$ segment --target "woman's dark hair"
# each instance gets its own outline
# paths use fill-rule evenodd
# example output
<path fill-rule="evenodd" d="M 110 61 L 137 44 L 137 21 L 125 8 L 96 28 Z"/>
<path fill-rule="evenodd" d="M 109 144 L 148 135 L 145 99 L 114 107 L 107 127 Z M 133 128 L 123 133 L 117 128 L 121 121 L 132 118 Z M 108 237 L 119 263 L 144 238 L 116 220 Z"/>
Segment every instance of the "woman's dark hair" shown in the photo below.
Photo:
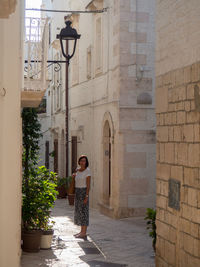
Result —
<path fill-rule="evenodd" d="M 83 155 L 81 156 L 80 156 L 78 160 L 78 164 L 80 164 L 80 161 L 85 158 L 86 160 L 85 168 L 86 166 L 86 169 L 89 165 L 89 162 L 87 156 Z"/>

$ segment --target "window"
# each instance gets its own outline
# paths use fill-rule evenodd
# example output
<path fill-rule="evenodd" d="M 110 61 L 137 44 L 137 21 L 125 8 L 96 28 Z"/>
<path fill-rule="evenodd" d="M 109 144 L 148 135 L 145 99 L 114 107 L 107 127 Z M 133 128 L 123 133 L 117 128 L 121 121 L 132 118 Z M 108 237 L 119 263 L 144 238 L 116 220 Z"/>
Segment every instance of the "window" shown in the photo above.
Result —
<path fill-rule="evenodd" d="M 47 103 L 45 95 L 41 102 L 38 108 L 37 107 L 37 111 L 40 115 L 42 113 L 46 113 L 46 107 Z"/>
<path fill-rule="evenodd" d="M 76 47 L 76 51 L 71 61 L 71 73 L 72 85 L 75 85 L 79 83 L 79 41 L 77 41 Z M 72 27 L 75 28 L 79 33 L 79 14 L 73 14 L 71 17 L 72 23 Z M 73 42 L 70 42 L 70 49 L 71 51 L 73 44 L 74 46 Z"/>
<path fill-rule="evenodd" d="M 49 23 L 49 46 L 51 43 L 51 23 Z"/>
<path fill-rule="evenodd" d="M 78 43 L 77 42 L 76 53 L 75 52 L 74 56 L 71 61 L 72 63 L 72 85 L 78 84 L 79 80 L 79 55 L 78 51 L 79 51 L 78 47 Z"/>
<path fill-rule="evenodd" d="M 96 64 L 96 73 L 98 73 L 102 71 L 102 34 L 101 17 L 100 17 L 96 19 L 96 34 L 95 47 L 96 47 L 95 51 L 96 56 L 95 58 L 96 62 L 95 66 Z"/>
<path fill-rule="evenodd" d="M 91 79 L 91 74 L 92 68 L 91 64 L 92 66 L 92 57 L 91 52 L 91 48 L 90 46 L 87 50 L 87 78 L 90 79 Z"/>

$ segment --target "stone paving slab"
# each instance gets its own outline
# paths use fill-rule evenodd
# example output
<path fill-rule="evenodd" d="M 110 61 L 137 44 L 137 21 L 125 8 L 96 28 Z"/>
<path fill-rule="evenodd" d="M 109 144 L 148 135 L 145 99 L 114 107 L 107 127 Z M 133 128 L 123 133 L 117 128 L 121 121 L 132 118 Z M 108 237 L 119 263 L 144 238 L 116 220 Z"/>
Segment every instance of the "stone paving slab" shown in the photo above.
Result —
<path fill-rule="evenodd" d="M 74 207 L 69 206 L 66 199 L 58 199 L 52 213 L 53 220 L 56 222 L 54 226 L 54 235 L 51 250 L 41 250 L 37 253 L 22 253 L 21 267 L 34 267 L 38 266 L 45 267 L 49 266 L 56 267 L 84 267 L 88 266 L 95 267 L 154 267 L 154 256 L 151 243 L 151 240 L 146 229 L 146 224 L 143 218 L 131 218 L 116 220 L 107 217 L 101 214 L 96 210 L 90 208 L 90 225 L 88 229 L 88 236 L 87 240 L 80 239 L 76 239 L 73 235 L 79 231 L 79 228 L 73 224 L 73 211 Z"/>

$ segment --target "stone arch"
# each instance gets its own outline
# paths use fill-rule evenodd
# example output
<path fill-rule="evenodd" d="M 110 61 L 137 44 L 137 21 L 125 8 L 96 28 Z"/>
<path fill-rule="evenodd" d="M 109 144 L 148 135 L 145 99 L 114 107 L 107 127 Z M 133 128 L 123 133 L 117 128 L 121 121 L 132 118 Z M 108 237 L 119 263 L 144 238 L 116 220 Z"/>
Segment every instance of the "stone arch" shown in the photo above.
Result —
<path fill-rule="evenodd" d="M 106 122 L 106 120 L 109 124 L 111 132 L 111 135 L 112 143 L 114 143 L 114 125 L 111 113 L 107 111 L 104 115 L 102 123 L 102 138 L 103 136 L 103 132 L 104 126 Z M 103 143 L 103 138 L 102 141 Z"/>

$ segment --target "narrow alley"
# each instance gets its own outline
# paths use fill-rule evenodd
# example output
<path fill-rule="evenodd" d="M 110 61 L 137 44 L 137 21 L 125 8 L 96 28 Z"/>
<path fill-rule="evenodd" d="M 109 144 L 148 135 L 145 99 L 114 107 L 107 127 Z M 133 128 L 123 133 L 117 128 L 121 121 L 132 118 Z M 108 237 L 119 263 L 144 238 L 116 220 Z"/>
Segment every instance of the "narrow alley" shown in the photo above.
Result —
<path fill-rule="evenodd" d="M 151 238 L 149 238 L 146 228 L 146 223 L 142 217 L 138 218 L 130 218 L 118 220 L 112 219 L 100 214 L 97 210 L 90 209 L 90 225 L 88 231 L 88 236 L 87 240 L 77 239 L 72 235 L 79 231 L 79 228 L 73 224 L 73 206 L 69 206 L 66 199 L 58 199 L 52 214 L 54 222 L 55 220 L 53 242 L 51 250 L 41 250 L 37 253 L 27 253 L 23 252 L 22 257 L 22 267 L 32 267 L 39 266 L 43 267 L 47 266 L 60 267 L 74 266 L 113 267 L 121 267 L 125 266 L 136 267 L 154 267 L 154 255 L 151 244 Z"/>

